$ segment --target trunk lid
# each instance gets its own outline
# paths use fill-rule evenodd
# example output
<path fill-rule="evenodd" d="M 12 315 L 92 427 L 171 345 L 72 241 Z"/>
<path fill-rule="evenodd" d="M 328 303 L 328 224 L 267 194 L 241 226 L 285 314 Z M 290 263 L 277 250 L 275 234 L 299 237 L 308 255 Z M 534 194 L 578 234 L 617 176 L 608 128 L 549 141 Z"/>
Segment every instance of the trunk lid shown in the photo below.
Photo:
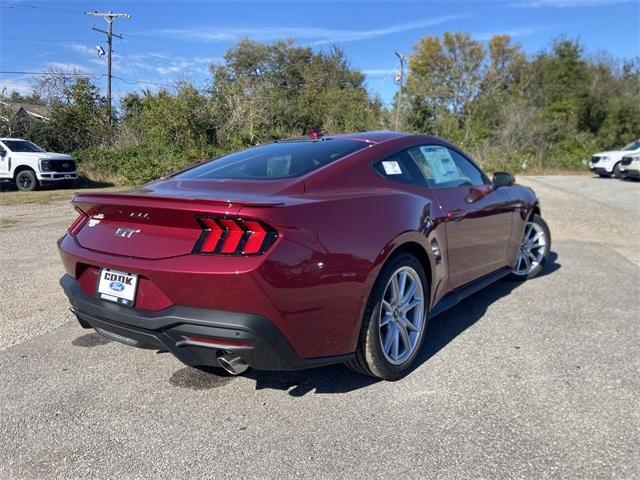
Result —
<path fill-rule="evenodd" d="M 203 231 L 203 226 L 197 218 L 204 215 L 235 217 L 243 206 L 270 208 L 279 206 L 296 200 L 287 195 L 303 193 L 304 189 L 302 182 L 291 179 L 272 181 L 205 180 L 196 179 L 176 180 L 168 179 L 152 183 L 134 191 L 108 194 L 78 193 L 72 203 L 89 217 L 82 227 L 75 234 L 78 243 L 85 248 L 100 252 L 123 256 L 150 259 L 168 258 L 192 253 Z"/>

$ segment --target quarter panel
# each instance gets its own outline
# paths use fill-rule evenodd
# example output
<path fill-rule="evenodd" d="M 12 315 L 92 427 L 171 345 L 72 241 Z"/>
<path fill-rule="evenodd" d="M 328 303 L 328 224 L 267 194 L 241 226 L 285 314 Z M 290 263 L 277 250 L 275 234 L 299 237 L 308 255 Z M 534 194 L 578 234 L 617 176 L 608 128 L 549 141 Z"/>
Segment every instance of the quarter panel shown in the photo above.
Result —
<path fill-rule="evenodd" d="M 262 218 L 275 227 L 289 244 L 294 242 L 299 248 L 291 247 L 285 252 L 281 247 L 271 254 L 268 261 L 257 272 L 261 278 L 258 283 L 280 314 L 291 338 L 304 357 L 351 353 L 355 348 L 362 318 L 370 292 L 382 266 L 395 249 L 408 242 L 417 243 L 430 253 L 429 241 L 442 233 L 432 222 L 429 213 L 432 206 L 430 199 L 403 192 L 386 190 L 356 197 L 339 198 L 328 195 L 323 198 L 317 196 L 312 203 L 282 207 L 274 209 L 248 208 L 241 210 L 240 214 Z M 439 286 L 444 275 L 445 267 L 440 260 L 435 270 L 428 272 Z"/>

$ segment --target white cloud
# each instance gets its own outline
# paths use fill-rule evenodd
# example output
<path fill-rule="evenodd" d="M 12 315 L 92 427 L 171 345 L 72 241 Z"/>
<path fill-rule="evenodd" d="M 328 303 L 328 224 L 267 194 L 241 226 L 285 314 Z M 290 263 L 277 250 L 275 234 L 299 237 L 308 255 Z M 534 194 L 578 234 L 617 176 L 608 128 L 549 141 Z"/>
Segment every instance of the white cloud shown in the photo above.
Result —
<path fill-rule="evenodd" d="M 202 57 L 195 57 L 191 58 L 183 57 L 174 57 L 154 52 L 147 54 L 114 54 L 114 61 L 122 68 L 135 71 L 142 70 L 156 73 L 164 76 L 181 73 L 207 73 L 210 64 L 220 63 L 222 60 L 218 58 Z"/>
<path fill-rule="evenodd" d="M 92 71 L 88 67 L 74 63 L 56 62 L 47 62 L 47 68 L 65 72 L 89 73 Z"/>
<path fill-rule="evenodd" d="M 472 36 L 474 39 L 481 40 L 487 40 L 491 39 L 494 35 L 508 35 L 513 38 L 514 38 L 532 35 L 540 32 L 545 31 L 552 30 L 560 27 L 556 25 L 546 25 L 548 26 L 536 27 L 527 27 L 510 29 L 500 30 L 489 32 L 480 33 Z"/>
<path fill-rule="evenodd" d="M 97 55 L 97 51 L 95 48 L 91 48 L 86 45 L 77 43 L 70 43 L 65 45 L 72 50 L 78 53 L 85 55 L 89 55 L 93 56 Z"/>
<path fill-rule="evenodd" d="M 342 30 L 319 28 L 289 27 L 248 27 L 244 28 L 212 27 L 198 27 L 179 29 L 160 29 L 141 32 L 140 34 L 193 41 L 197 41 L 214 43 L 219 42 L 230 42 L 247 37 L 262 41 L 272 41 L 287 38 L 292 38 L 317 45 L 365 40 L 411 30 L 423 29 L 451 21 L 469 17 L 471 15 L 456 14 L 447 16 L 439 17 L 367 30 Z"/>
<path fill-rule="evenodd" d="M 164 77 L 193 73 L 207 73 L 209 65 L 222 62 L 221 58 L 198 56 L 192 58 L 176 56 L 161 52 L 128 53 L 121 47 L 115 46 L 113 55 L 114 75 L 124 75 L 133 77 L 137 80 L 141 80 L 145 73 L 153 75 L 153 79 L 157 80 L 157 75 Z M 67 47 L 83 56 L 91 64 L 104 68 L 106 59 L 97 57 L 95 50 L 83 44 L 71 43 Z"/>
<path fill-rule="evenodd" d="M 0 93 L 3 95 L 9 95 L 12 91 L 16 91 L 21 94 L 26 95 L 30 95 L 33 91 L 34 85 L 32 81 L 24 79 L 24 77 L 13 79 L 0 79 Z"/>
<path fill-rule="evenodd" d="M 362 73 L 367 76 L 371 77 L 375 77 L 386 76 L 395 74 L 396 70 L 397 69 L 390 68 L 392 69 L 366 69 L 362 70 Z"/>

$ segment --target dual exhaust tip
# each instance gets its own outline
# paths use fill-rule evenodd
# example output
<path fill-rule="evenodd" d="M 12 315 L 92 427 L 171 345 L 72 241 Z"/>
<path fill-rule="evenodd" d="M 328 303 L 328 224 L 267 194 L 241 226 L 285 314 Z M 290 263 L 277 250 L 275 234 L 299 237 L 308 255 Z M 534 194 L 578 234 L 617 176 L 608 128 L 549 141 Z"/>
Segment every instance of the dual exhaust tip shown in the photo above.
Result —
<path fill-rule="evenodd" d="M 235 376 L 241 374 L 247 370 L 249 366 L 247 362 L 239 356 L 224 354 L 225 355 L 218 356 L 217 360 L 219 365 L 226 371 L 231 374 Z"/>

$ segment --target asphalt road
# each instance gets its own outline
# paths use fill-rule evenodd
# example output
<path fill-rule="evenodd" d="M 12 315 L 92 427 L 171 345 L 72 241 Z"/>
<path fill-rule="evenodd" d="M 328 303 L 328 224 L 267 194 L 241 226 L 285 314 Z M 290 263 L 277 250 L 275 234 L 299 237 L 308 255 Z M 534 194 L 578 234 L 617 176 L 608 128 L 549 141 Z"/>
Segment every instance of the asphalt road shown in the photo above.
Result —
<path fill-rule="evenodd" d="M 527 177 L 520 180 L 536 189 L 553 236 L 553 258 L 541 277 L 522 284 L 503 281 L 479 293 L 431 322 L 418 368 L 400 382 L 378 382 L 337 366 L 295 373 L 248 372 L 240 377 L 221 377 L 186 368 L 170 356 L 121 346 L 78 327 L 56 282 L 62 270 L 54 243 L 74 216 L 66 203 L 3 206 L 0 198 L 0 478 L 470 478 L 640 478 L 640 184 L 580 176 L 568 177 Z"/>

